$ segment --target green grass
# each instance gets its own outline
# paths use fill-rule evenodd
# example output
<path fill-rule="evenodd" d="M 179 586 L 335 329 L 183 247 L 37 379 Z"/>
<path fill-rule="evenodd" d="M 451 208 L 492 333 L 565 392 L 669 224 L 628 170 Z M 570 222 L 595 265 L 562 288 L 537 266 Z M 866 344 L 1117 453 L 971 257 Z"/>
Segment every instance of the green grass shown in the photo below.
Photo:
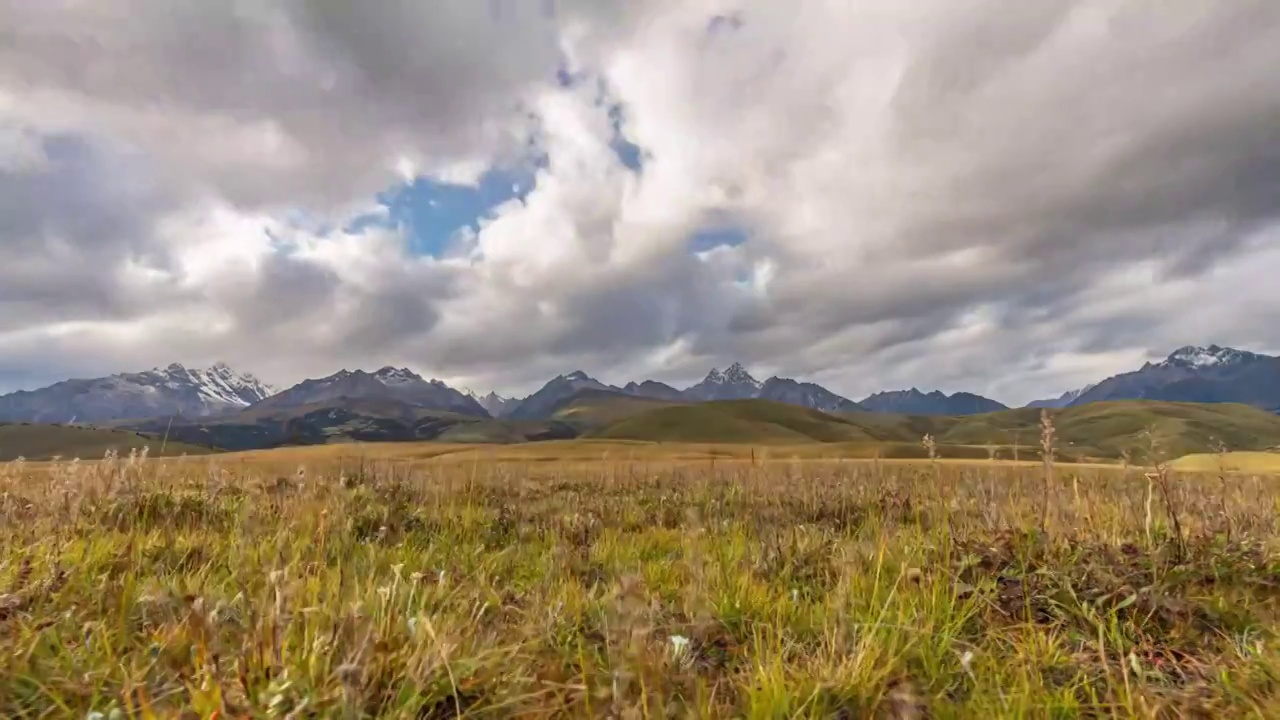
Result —
<path fill-rule="evenodd" d="M 324 447 L 202 458 L 0 467 L 0 717 L 84 717 L 91 711 L 139 717 L 262 717 L 892 717 L 1275 717 L 1280 711 L 1280 651 L 1274 586 L 1280 574 L 1280 486 L 1254 477 L 1177 476 L 1166 501 L 1140 474 L 1105 468 L 1061 468 L 1046 480 L 1038 469 L 995 463 L 960 464 L 723 460 L 488 463 L 464 452 L 414 459 L 424 444 L 345 449 Z"/>
<path fill-rule="evenodd" d="M 1058 410 L 1053 414 L 1059 445 L 1080 455 L 1115 458 L 1127 451 L 1135 458 L 1148 458 L 1154 447 L 1157 457 L 1172 458 L 1191 453 L 1215 451 L 1219 442 L 1233 450 L 1260 450 L 1280 443 L 1280 416 L 1244 405 L 1157 402 L 1153 401 L 1120 401 L 1095 403 Z M 981 444 L 989 442 L 1012 444 L 1016 438 L 1020 443 L 1035 446 L 1039 439 L 1039 410 L 1020 409 L 964 418 L 937 434 L 940 442 Z"/>
<path fill-rule="evenodd" d="M 919 456 L 923 451 L 917 449 L 924 434 L 933 435 L 944 457 L 983 457 L 989 444 L 1001 458 L 1011 459 L 1015 443 L 1022 458 L 1038 458 L 1040 439 L 1040 410 L 1019 409 L 962 417 L 897 415 L 859 412 L 834 416 L 803 408 L 764 401 L 752 400 L 665 406 L 638 412 L 587 433 L 591 437 L 666 442 L 712 442 L 765 444 L 826 443 L 881 443 L 887 456 Z M 1219 443 L 1231 450 L 1260 450 L 1280 444 L 1280 417 L 1245 405 L 1122 401 L 1090 404 L 1052 412 L 1061 456 L 1067 459 L 1119 458 L 1127 452 L 1133 459 L 1172 458 L 1191 453 L 1215 452 Z"/>
<path fill-rule="evenodd" d="M 761 400 L 741 400 L 665 406 L 636 414 L 589 433 L 589 437 L 667 442 L 779 444 L 809 442 L 834 442 L 875 439 L 850 420 L 802 407 Z"/>
<path fill-rule="evenodd" d="M 610 391 L 586 390 L 577 393 L 571 397 L 552 414 L 553 419 L 565 421 L 584 427 L 594 427 L 607 425 L 650 410 L 683 405 L 682 403 L 627 395 Z"/>
<path fill-rule="evenodd" d="M 214 451 L 209 447 L 172 441 L 166 442 L 162 436 L 150 436 L 128 431 L 71 426 L 16 423 L 0 423 L 0 461 L 11 461 L 21 457 L 31 460 L 47 460 L 55 457 L 93 459 L 101 458 L 111 449 L 122 455 L 145 448 L 153 455 L 163 454 L 169 456 L 206 454 Z"/>

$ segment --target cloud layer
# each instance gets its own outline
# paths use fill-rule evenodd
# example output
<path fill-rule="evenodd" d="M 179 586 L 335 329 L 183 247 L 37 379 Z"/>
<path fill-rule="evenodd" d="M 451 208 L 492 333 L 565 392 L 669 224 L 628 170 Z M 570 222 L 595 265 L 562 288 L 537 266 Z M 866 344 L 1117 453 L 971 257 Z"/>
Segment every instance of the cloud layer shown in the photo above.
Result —
<path fill-rule="evenodd" d="M 226 360 L 281 383 L 350 366 L 408 365 L 458 384 L 523 392 L 549 375 L 581 367 L 608 380 L 688 380 L 728 361 L 817 380 L 849 396 L 909 385 L 983 392 L 1010 403 L 1058 393 L 1189 342 L 1278 350 L 1280 246 L 1280 6 L 1266 0 L 1160 2 L 940 0 L 778 3 L 767 0 L 388 2 L 366 7 L 316 1 L 79 3 L 0 0 L 0 390 L 178 361 Z M 535 183 L 434 256 L 416 254 L 402 225 L 351 220 L 379 212 L 374 197 L 417 175 L 465 184 L 492 167 L 523 167 Z M 702 230 L 729 225 L 747 240 L 710 248 L 693 243 Z M 617 151 L 623 140 L 639 149 L 640 167 Z"/>

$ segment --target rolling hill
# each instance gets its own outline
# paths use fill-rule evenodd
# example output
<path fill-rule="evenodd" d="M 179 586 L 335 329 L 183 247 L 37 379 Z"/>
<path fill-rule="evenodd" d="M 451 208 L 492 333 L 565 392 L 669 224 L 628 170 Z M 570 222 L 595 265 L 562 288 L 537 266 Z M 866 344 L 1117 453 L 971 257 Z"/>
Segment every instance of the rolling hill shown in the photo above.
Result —
<path fill-rule="evenodd" d="M 62 425 L 51 425 L 20 423 L 0 423 L 0 462 L 7 462 L 21 457 L 31 460 L 47 460 L 56 457 L 90 459 L 101 459 L 108 450 L 114 450 L 121 455 L 128 455 L 131 450 L 147 448 L 150 457 L 210 454 L 216 451 L 207 447 L 124 430 Z"/>
<path fill-rule="evenodd" d="M 676 399 L 661 399 L 608 390 L 592 389 L 584 389 L 562 400 L 551 408 L 550 414 L 552 419 L 574 424 L 579 427 L 588 428 L 606 425 L 649 410 L 678 405 L 685 405 L 689 402 Z"/>
<path fill-rule="evenodd" d="M 1016 443 L 1020 456 L 1030 459 L 1038 455 L 1040 439 L 1040 410 L 1028 408 L 965 416 L 922 416 L 861 412 L 832 415 L 805 408 L 759 400 L 745 400 L 670 406 L 646 410 L 588 432 L 587 437 L 657 442 L 746 443 L 860 442 L 918 446 L 924 434 L 933 435 L 944 456 L 976 456 L 973 451 L 996 445 L 1000 456 L 1009 458 Z M 1119 458 L 1127 451 L 1137 462 L 1151 458 L 1151 439 L 1160 458 L 1172 458 L 1191 453 L 1212 452 L 1220 441 L 1231 450 L 1262 450 L 1280 444 L 1280 417 L 1246 405 L 1119 401 L 1067 408 L 1053 413 L 1057 453 L 1062 459 Z"/>
<path fill-rule="evenodd" d="M 763 400 L 727 400 L 655 408 L 644 411 L 587 433 L 591 438 L 664 442 L 723 443 L 782 443 L 872 441 L 877 439 L 858 426 L 854 420 L 802 407 Z"/>

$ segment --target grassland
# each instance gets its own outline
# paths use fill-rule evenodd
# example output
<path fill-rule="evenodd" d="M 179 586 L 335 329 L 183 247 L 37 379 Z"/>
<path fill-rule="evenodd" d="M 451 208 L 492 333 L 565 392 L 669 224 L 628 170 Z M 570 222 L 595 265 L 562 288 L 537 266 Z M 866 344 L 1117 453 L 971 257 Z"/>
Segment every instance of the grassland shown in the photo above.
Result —
<path fill-rule="evenodd" d="M 1176 469 L 1186 472 L 1215 472 L 1222 470 L 1239 473 L 1280 474 L 1280 451 L 1268 452 L 1238 452 L 1190 454 L 1177 459 L 1173 464 Z"/>
<path fill-rule="evenodd" d="M 102 458 L 109 450 L 124 456 L 147 447 L 152 454 L 171 456 L 208 454 L 214 451 L 206 446 L 179 442 L 166 442 L 164 438 L 130 431 L 73 426 L 17 423 L 0 423 L 0 461 L 6 462 L 22 458 L 33 460 L 45 460 L 60 456 L 67 459 L 78 458 Z"/>
<path fill-rule="evenodd" d="M 850 444 L 854 458 L 863 454 L 859 449 L 879 443 L 885 456 L 922 457 L 921 438 L 926 434 L 933 436 L 943 457 L 985 458 L 988 452 L 1013 460 L 1015 446 L 1022 458 L 1038 454 L 1040 410 L 1020 409 L 968 416 L 916 416 L 861 412 L 835 415 L 767 401 L 750 400 L 689 405 L 669 405 L 643 410 L 588 432 L 589 437 L 659 442 L 742 443 L 761 445 L 793 444 L 811 442 Z M 1061 458 L 1076 460 L 1163 457 L 1216 452 L 1220 446 L 1233 450 L 1256 451 L 1280 444 L 1280 416 L 1244 405 L 1123 401 L 1091 404 L 1054 411 Z"/>
<path fill-rule="evenodd" d="M 781 448 L 576 441 L 495 448 L 436 443 L 324 446 L 200 457 L 0 465 L 0 715 L 4 717 L 348 717 L 844 717 L 1274 717 L 1280 714 L 1277 584 L 1280 580 L 1280 492 L 1274 478 L 1232 473 L 1146 475 L 1136 468 L 973 462 L 891 462 L 778 458 Z"/>

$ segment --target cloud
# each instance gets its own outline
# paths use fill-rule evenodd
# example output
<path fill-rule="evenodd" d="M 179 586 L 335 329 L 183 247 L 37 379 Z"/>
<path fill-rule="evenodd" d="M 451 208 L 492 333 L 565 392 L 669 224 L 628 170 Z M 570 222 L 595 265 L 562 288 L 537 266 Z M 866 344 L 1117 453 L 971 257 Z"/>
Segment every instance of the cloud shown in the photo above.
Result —
<path fill-rule="evenodd" d="M 1280 349 L 1265 307 L 1272 307 L 1280 166 L 1280 7 L 1264 0 L 1217 3 L 967 0 L 864 0 L 854 3 L 747 0 L 378 3 L 376 7 L 301 0 L 266 3 L 134 2 L 112 5 L 0 1 L 0 307 L 0 383 L 39 383 L 37 366 L 85 373 L 224 358 L 282 383 L 352 365 L 406 364 L 460 383 L 522 392 L 549 375 L 580 367 L 616 382 L 647 376 L 679 382 L 729 362 L 816 379 L 852 397 L 899 385 L 967 389 L 1014 402 L 1057 393 L 1191 341 Z M 420 255 L 403 227 L 349 222 L 375 207 L 375 196 L 414 175 L 469 184 L 502 167 L 532 179 L 438 257 Z M 729 226 L 733 243 L 705 241 Z"/>

